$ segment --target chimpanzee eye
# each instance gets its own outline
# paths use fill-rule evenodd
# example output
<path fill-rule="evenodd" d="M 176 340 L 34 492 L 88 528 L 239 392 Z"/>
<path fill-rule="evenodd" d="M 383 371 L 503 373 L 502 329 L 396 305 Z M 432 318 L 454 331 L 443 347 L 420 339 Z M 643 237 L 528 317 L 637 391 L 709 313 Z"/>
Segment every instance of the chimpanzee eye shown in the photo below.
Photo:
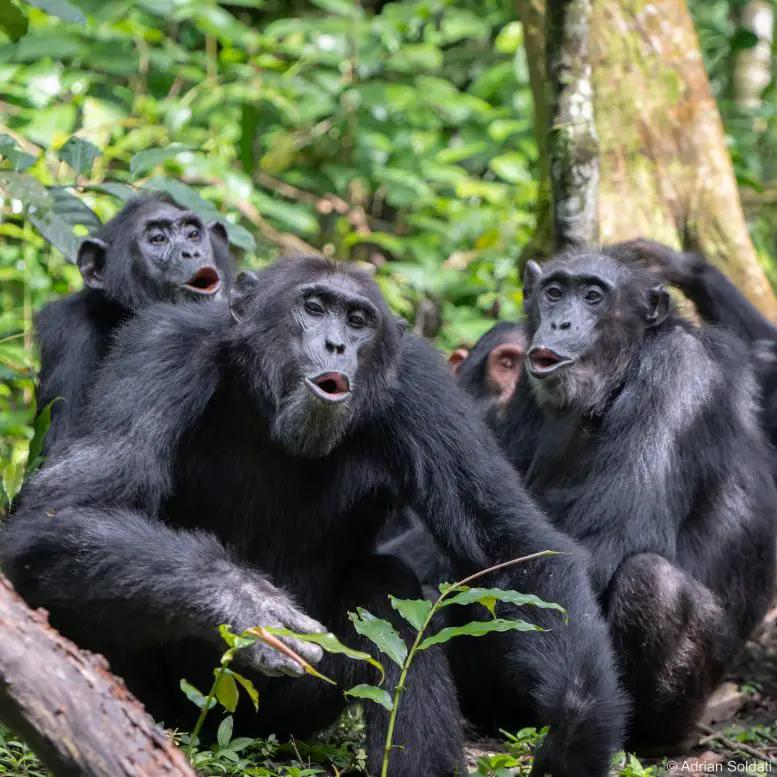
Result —
<path fill-rule="evenodd" d="M 323 315 L 325 311 L 323 307 L 316 299 L 311 298 L 305 300 L 304 305 L 305 310 L 310 314 L 315 316 L 319 316 Z"/>
<path fill-rule="evenodd" d="M 590 304 L 594 305 L 599 303 L 602 299 L 603 295 L 600 290 L 595 288 L 591 288 L 586 291 L 584 297 L 585 301 Z"/>
<path fill-rule="evenodd" d="M 199 229 L 194 229 L 189 232 L 187 236 L 189 240 L 196 241 L 200 241 L 201 233 Z"/>
<path fill-rule="evenodd" d="M 501 358 L 500 363 L 502 367 L 509 370 L 513 369 L 514 365 L 514 360 L 508 357 L 506 357 L 502 359 Z"/>
<path fill-rule="evenodd" d="M 162 232 L 158 232 L 150 235 L 148 239 L 150 243 L 156 245 L 160 245 L 166 242 L 166 237 Z"/>
<path fill-rule="evenodd" d="M 560 299 L 564 295 L 560 287 L 556 285 L 553 285 L 546 288 L 545 294 L 547 298 L 553 301 Z"/>
<path fill-rule="evenodd" d="M 367 322 L 366 316 L 363 312 L 356 310 L 358 311 L 352 311 L 348 316 L 348 321 L 349 325 L 355 328 L 361 328 L 365 326 Z"/>

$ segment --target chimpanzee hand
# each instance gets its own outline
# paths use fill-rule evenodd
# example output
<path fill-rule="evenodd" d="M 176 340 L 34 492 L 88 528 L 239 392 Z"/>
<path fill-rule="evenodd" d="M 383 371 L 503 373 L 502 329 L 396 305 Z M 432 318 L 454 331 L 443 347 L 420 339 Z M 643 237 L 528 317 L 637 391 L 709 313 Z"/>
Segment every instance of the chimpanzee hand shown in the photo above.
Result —
<path fill-rule="evenodd" d="M 253 603 L 252 611 L 243 615 L 240 619 L 240 629 L 244 630 L 253 626 L 286 628 L 297 633 L 324 633 L 328 630 L 321 624 L 308 616 L 296 607 L 289 596 L 265 580 L 250 586 Z M 238 652 L 238 659 L 265 675 L 272 676 L 286 675 L 293 676 L 300 676 L 304 674 L 304 669 L 298 662 L 261 640 L 258 640 L 251 646 Z M 318 645 L 280 636 L 281 641 L 308 662 L 314 664 L 319 662 L 324 654 Z"/>
<path fill-rule="evenodd" d="M 629 253 L 635 259 L 643 262 L 660 273 L 664 281 L 682 286 L 691 282 L 700 268 L 700 258 L 692 253 L 679 252 L 661 243 L 643 238 L 636 239 L 615 244 L 612 248 L 617 248 Z"/>

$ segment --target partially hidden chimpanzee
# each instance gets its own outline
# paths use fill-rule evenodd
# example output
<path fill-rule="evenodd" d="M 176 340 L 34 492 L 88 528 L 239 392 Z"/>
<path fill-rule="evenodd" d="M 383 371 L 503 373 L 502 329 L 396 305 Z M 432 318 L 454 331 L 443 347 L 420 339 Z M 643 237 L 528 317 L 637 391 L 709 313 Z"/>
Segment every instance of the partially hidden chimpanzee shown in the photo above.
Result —
<path fill-rule="evenodd" d="M 530 591 L 569 609 L 568 625 L 550 611 L 532 609 L 522 615 L 550 628 L 543 633 L 501 635 L 489 641 L 496 684 L 491 699 L 552 725 L 535 763 L 534 775 L 604 777 L 622 731 L 623 706 L 606 629 L 588 581 L 580 548 L 544 520 L 473 408 L 432 349 L 404 329 L 390 313 L 375 283 L 360 272 L 317 258 L 297 256 L 237 279 L 229 305 L 150 305 L 121 329 L 99 375 L 80 434 L 62 444 L 28 485 L 0 539 L 3 569 L 30 604 L 47 607 L 56 626 L 86 647 L 101 651 L 156 716 L 170 725 L 191 723 L 191 709 L 177 687 L 180 676 L 204 685 L 220 651 L 216 626 L 284 625 L 301 632 L 331 629 L 349 642 L 356 642 L 345 612 L 359 605 L 396 622 L 386 594 L 417 598 L 421 589 L 412 571 L 398 559 L 371 553 L 378 531 L 392 510 L 412 508 L 442 545 L 458 575 L 550 547 L 566 554 L 532 561 L 489 576 L 488 583 Z M 304 736 L 329 724 L 345 704 L 341 691 L 357 682 L 375 682 L 373 670 L 294 641 L 292 645 L 340 683 L 337 689 L 310 678 L 261 677 L 300 669 L 294 662 L 262 645 L 246 649 L 241 658 L 263 695 L 258 715 L 251 708 L 238 711 L 252 731 Z M 444 655 L 426 649 L 411 668 L 398 719 L 392 774 L 407 777 L 452 775 L 461 765 L 460 715 Z M 377 769 L 387 720 L 385 709 L 366 704 L 370 769 Z M 387 660 L 388 687 L 397 681 L 399 669 Z M 485 671 L 481 691 L 489 693 Z"/>
<path fill-rule="evenodd" d="M 739 336 L 750 348 L 755 374 L 761 389 L 761 422 L 772 445 L 777 447 L 777 326 L 766 319 L 723 272 L 705 260 L 701 254 L 693 252 L 679 252 L 661 243 L 644 239 L 639 239 L 619 244 L 619 250 L 659 271 L 667 282 L 677 285 L 694 304 L 699 315 L 707 322 L 725 327 Z"/>
<path fill-rule="evenodd" d="M 668 746 L 687 737 L 711 691 L 770 603 L 775 578 L 775 495 L 768 447 L 758 424 L 754 380 L 738 339 L 725 332 L 696 328 L 675 314 L 666 290 L 629 255 L 610 248 L 607 253 L 568 254 L 540 266 L 531 261 L 527 267 L 524 293 L 530 346 L 526 361 L 528 381 L 518 386 L 498 429 L 500 442 L 555 525 L 591 552 L 591 580 L 605 610 L 627 688 L 633 700 L 630 739 L 635 746 Z"/>
<path fill-rule="evenodd" d="M 464 361 L 456 359 L 459 376 L 474 357 L 466 387 L 478 400 L 505 451 L 555 525 L 590 550 L 592 579 L 610 627 L 626 685 L 633 698 L 629 743 L 638 749 L 670 749 L 687 737 L 707 698 L 769 604 L 773 592 L 776 495 L 769 481 L 769 455 L 755 418 L 754 382 L 740 342 L 724 332 L 695 328 L 672 312 L 667 294 L 640 265 L 633 243 L 596 253 L 564 256 L 541 267 L 531 262 L 526 275 L 527 322 L 497 327 L 479 341 Z M 506 401 L 496 401 L 488 369 L 495 333 L 512 330 L 517 350 L 527 352 L 526 374 Z M 446 576 L 447 564 L 424 527 L 416 523 L 384 546 L 413 565 L 427 584 Z M 455 673 L 466 711 L 476 720 L 488 714 L 488 702 L 464 669 Z"/>
<path fill-rule="evenodd" d="M 40 409 L 57 398 L 52 408 L 52 418 L 46 441 L 47 450 L 73 427 L 80 418 L 100 362 L 104 358 L 116 328 L 145 305 L 153 302 L 215 297 L 227 293 L 235 271 L 223 226 L 217 222 L 206 225 L 194 213 L 179 208 L 160 195 L 133 197 L 117 215 L 81 243 L 76 260 L 84 281 L 83 290 L 45 306 L 35 319 L 41 359 L 37 402 Z"/>

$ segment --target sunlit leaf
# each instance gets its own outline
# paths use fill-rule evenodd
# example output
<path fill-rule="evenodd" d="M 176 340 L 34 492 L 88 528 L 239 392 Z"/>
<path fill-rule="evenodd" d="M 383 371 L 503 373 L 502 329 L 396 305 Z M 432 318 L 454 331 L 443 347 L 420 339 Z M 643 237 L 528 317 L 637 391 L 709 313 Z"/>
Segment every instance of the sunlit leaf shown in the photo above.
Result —
<path fill-rule="evenodd" d="M 392 607 L 407 621 L 417 630 L 421 629 L 433 606 L 433 602 L 426 600 L 413 600 L 399 599 L 390 595 L 389 597 Z"/>
<path fill-rule="evenodd" d="M 174 143 L 164 148 L 153 148 L 136 153 L 130 160 L 130 172 L 133 177 L 137 177 L 179 154 L 179 153 L 192 150 L 192 147 L 181 143 Z"/>
<path fill-rule="evenodd" d="M 255 709 L 258 710 L 259 704 L 259 695 L 257 690 L 252 681 L 241 674 L 233 670 L 229 670 L 233 676 L 237 683 L 241 685 L 249 697 Z"/>
<path fill-rule="evenodd" d="M 434 645 L 448 642 L 451 638 L 462 636 L 483 636 L 495 632 L 519 631 L 523 632 L 544 630 L 540 627 L 522 620 L 493 619 L 486 621 L 474 621 L 462 626 L 446 627 L 436 634 L 424 639 L 419 646 L 419 650 L 426 649 Z"/>
<path fill-rule="evenodd" d="M 93 144 L 85 139 L 74 136 L 67 140 L 65 144 L 57 151 L 58 158 L 65 162 L 78 174 L 85 174 L 91 171 L 94 161 L 101 155 L 101 151 Z"/>
<path fill-rule="evenodd" d="M 345 694 L 352 697 L 369 700 L 379 704 L 389 711 L 393 709 L 393 701 L 391 695 L 385 690 L 372 685 L 360 684 L 346 691 Z"/>
<path fill-rule="evenodd" d="M 36 157 L 21 150 L 10 135 L 6 134 L 0 134 L 0 155 L 6 159 L 13 165 L 14 171 L 20 172 L 25 170 L 31 166 L 36 161 Z M 2 9 L 0 9 L 0 14 L 2 13 Z"/>
<path fill-rule="evenodd" d="M 407 655 L 407 645 L 391 623 L 382 619 L 377 618 L 363 608 L 357 608 L 357 613 L 349 612 L 348 615 L 358 633 L 368 639 L 393 661 L 398 665 L 402 665 Z"/>
<path fill-rule="evenodd" d="M 214 672 L 217 678 L 215 685 L 215 697 L 222 706 L 230 712 L 234 712 L 237 706 L 239 695 L 237 686 L 234 676 L 227 670 L 216 669 Z"/>
<path fill-rule="evenodd" d="M 530 606 L 547 609 L 553 609 L 566 614 L 566 610 L 559 604 L 547 602 L 532 594 L 525 594 L 510 590 L 504 590 L 497 588 L 471 588 L 463 587 L 459 592 L 450 596 L 443 601 L 443 606 L 456 605 L 466 605 L 479 603 L 493 610 L 493 603 L 498 601 L 512 604 L 518 606 Z"/>
<path fill-rule="evenodd" d="M 380 682 L 383 682 L 384 669 L 381 663 L 368 653 L 345 646 L 333 633 L 313 634 L 305 633 L 296 633 L 284 628 L 276 627 L 264 627 L 265 631 L 277 636 L 289 637 L 321 646 L 328 653 L 344 655 L 352 659 L 367 662 L 376 668 L 380 673 Z"/>
<path fill-rule="evenodd" d="M 182 678 L 180 681 L 180 688 L 189 700 L 200 709 L 204 708 L 206 703 L 207 697 L 199 691 L 199 690 L 186 680 Z M 215 698 L 211 698 L 208 709 L 212 709 L 217 703 Z"/>

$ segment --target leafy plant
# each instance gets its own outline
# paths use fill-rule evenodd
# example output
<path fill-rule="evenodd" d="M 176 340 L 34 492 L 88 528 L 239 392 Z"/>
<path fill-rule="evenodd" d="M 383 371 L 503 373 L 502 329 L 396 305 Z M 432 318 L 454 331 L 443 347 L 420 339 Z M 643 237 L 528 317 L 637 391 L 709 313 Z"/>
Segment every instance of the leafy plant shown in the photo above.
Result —
<path fill-rule="evenodd" d="M 555 555 L 556 551 L 546 550 L 496 565 L 471 575 L 453 584 L 441 584 L 439 597 L 434 602 L 424 599 L 410 600 L 389 596 L 390 605 L 416 632 L 410 647 L 390 622 L 375 616 L 362 607 L 348 615 L 357 633 L 375 645 L 377 649 L 401 669 L 395 688 L 388 691 L 378 685 L 360 684 L 345 691 L 347 697 L 379 704 L 390 713 L 380 776 L 387 777 L 398 710 L 406 686 L 408 672 L 417 653 L 460 636 L 482 636 L 490 633 L 513 631 L 543 631 L 541 627 L 521 619 L 496 617 L 496 603 L 554 609 L 566 616 L 566 611 L 558 604 L 545 602 L 536 596 L 498 588 L 473 588 L 468 585 L 480 577 L 529 560 Z M 281 628 L 257 626 L 235 636 L 227 626 L 220 626 L 220 633 L 230 646 L 221 658 L 221 666 L 214 671 L 214 683 L 207 697 L 182 680 L 181 688 L 201 711 L 189 741 L 189 750 L 191 754 L 207 714 L 217 701 L 230 712 L 234 712 L 239 695 L 238 682 L 250 695 L 253 688 L 249 681 L 228 669 L 236 651 L 260 639 L 294 659 L 307 673 L 333 683 L 277 638 L 288 637 L 317 644 L 327 651 L 370 663 L 379 670 L 381 685 L 384 677 L 383 666 L 367 653 L 349 648 L 341 643 L 333 634 L 300 634 Z M 426 636 L 435 615 L 444 607 L 472 605 L 480 604 L 492 615 L 490 620 L 469 622 L 463 625 L 446 627 L 432 635 Z M 258 697 L 251 696 L 252 703 L 258 706 Z"/>

